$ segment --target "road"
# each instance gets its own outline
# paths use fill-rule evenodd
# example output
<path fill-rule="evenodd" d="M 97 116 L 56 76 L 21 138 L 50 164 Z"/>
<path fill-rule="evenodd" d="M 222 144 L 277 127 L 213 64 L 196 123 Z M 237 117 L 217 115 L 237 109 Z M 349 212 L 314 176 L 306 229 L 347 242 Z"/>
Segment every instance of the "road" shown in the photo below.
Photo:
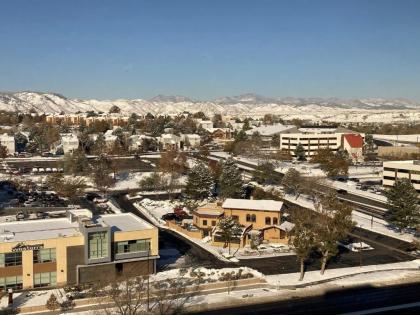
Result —
<path fill-rule="evenodd" d="M 351 312 L 359 312 L 366 310 L 406 304 L 411 303 L 420 302 L 420 283 L 411 283 L 380 287 L 365 286 L 348 289 L 343 289 L 331 290 L 322 295 L 308 298 L 296 298 L 261 304 L 247 305 L 242 306 L 203 312 L 198 312 L 193 314 L 210 315 L 228 314 L 231 315 L 249 315 L 253 314 L 258 315 L 288 314 L 292 315 L 309 314 L 343 314 Z M 420 306 L 380 312 L 380 314 L 420 314 Z"/>
<path fill-rule="evenodd" d="M 195 244 L 186 240 L 179 236 L 170 234 L 166 231 L 160 229 L 160 255 L 164 258 L 159 266 L 161 270 L 183 267 L 199 266 L 203 266 L 211 268 L 218 268 L 234 266 L 238 267 L 245 266 L 253 268 L 267 275 L 283 273 L 291 273 L 298 272 L 298 264 L 294 255 L 263 258 L 244 259 L 237 263 L 224 263 L 215 258 Z M 364 265 L 368 265 L 392 263 L 415 259 L 406 252 L 410 247 L 408 243 L 375 233 L 356 228 L 353 232 L 351 237 L 353 241 L 358 241 L 362 240 L 373 247 L 374 249 L 360 253 L 350 251 L 344 248 L 340 248 L 340 253 L 329 262 L 328 267 L 332 269 L 336 268 L 353 267 Z M 115 200 L 124 211 L 133 213 L 148 221 L 148 219 L 139 212 L 123 195 L 115 196 Z M 319 270 L 320 262 L 320 254 L 314 253 L 307 262 L 306 266 L 308 271 Z M 175 258 L 171 259 L 172 254 Z"/>

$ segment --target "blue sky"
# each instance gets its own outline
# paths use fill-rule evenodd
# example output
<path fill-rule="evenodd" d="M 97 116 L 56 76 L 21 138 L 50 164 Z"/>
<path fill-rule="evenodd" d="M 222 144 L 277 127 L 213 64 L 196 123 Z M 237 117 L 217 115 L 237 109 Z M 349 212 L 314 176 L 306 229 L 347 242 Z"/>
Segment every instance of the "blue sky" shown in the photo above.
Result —
<path fill-rule="evenodd" d="M 189 0 L 166 1 L 118 0 L 69 0 L 65 1 L 33 0 L 0 0 L 0 91 L 32 90 L 57 92 L 69 97 L 86 98 L 149 98 L 159 94 L 184 95 L 200 99 L 210 99 L 222 96 L 253 92 L 269 96 L 309 96 L 354 98 L 361 97 L 402 97 L 420 100 L 420 0 L 333 0 L 329 1 L 317 0 Z"/>

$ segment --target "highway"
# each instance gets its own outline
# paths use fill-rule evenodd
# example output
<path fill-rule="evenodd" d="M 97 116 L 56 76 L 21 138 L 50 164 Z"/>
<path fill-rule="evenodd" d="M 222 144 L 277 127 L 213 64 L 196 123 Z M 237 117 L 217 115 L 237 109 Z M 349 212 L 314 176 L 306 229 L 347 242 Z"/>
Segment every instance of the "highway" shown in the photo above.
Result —
<path fill-rule="evenodd" d="M 233 302 L 234 307 L 194 313 L 202 315 L 217 315 L 221 314 L 238 315 L 262 315 L 285 314 L 296 315 L 305 314 L 344 314 L 352 312 L 358 312 L 355 314 L 367 314 L 369 309 L 371 314 L 420 314 L 420 283 L 412 283 L 378 287 L 368 285 L 349 289 L 342 289 L 330 290 L 321 295 L 307 298 L 295 297 L 290 299 L 258 304 L 237 306 L 237 301 Z"/>
<path fill-rule="evenodd" d="M 339 199 L 343 200 L 348 202 L 354 206 L 355 210 L 372 216 L 378 218 L 383 219 L 385 215 L 387 204 L 377 199 L 372 199 L 356 194 L 355 194 L 350 191 L 348 191 L 344 194 L 339 192 Z M 235 161 L 239 168 L 243 170 L 246 173 L 251 174 L 256 169 L 256 165 L 243 161 L 239 160 L 235 160 Z M 280 179 L 285 175 L 281 172 L 275 170 L 275 173 Z M 328 186 L 326 187 L 330 189 L 332 188 L 340 192 L 341 189 Z M 214 158 L 225 159 L 223 158 L 217 157 L 211 156 Z"/>

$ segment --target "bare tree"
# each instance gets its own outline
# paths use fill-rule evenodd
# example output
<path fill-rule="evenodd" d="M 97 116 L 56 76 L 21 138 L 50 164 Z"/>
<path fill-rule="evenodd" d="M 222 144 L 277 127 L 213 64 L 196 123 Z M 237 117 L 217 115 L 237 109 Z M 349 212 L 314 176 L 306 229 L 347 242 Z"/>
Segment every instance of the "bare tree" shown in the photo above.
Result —
<path fill-rule="evenodd" d="M 315 233 L 313 223 L 312 221 L 313 219 L 312 215 L 309 210 L 301 209 L 300 211 L 296 211 L 296 215 L 294 216 L 293 221 L 295 225 L 291 233 L 291 237 L 289 240 L 290 245 L 292 245 L 297 256 L 298 260 L 300 264 L 300 274 L 299 281 L 302 281 L 304 277 L 305 265 L 305 261 L 307 260 L 315 245 Z"/>
<path fill-rule="evenodd" d="M 340 202 L 334 192 L 325 196 L 317 206 L 318 214 L 315 221 L 316 223 L 316 245 L 322 256 L 321 267 L 321 274 L 324 274 L 328 260 L 333 257 L 338 253 L 338 242 L 347 236 L 348 232 L 355 226 L 352 220 L 352 209 L 348 204 Z"/>

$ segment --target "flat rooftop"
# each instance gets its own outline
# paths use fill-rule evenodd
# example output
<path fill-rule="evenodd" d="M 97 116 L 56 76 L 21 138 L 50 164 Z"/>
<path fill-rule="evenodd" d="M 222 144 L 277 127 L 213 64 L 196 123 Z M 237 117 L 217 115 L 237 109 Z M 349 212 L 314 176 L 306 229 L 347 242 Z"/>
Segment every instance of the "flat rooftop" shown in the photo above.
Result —
<path fill-rule="evenodd" d="M 71 222 L 66 218 L 59 218 L 57 219 L 45 219 L 22 221 L 8 222 L 0 224 L 0 242 L 18 242 L 38 240 L 53 239 L 61 237 L 67 237 L 81 235 L 77 222 Z"/>
<path fill-rule="evenodd" d="M 140 218 L 131 213 L 123 213 L 119 214 L 113 214 L 103 215 L 99 217 L 94 217 L 93 222 L 103 223 L 111 227 L 112 231 L 115 232 L 123 231 L 125 232 L 141 230 L 149 229 L 153 229 L 154 226 Z"/>
<path fill-rule="evenodd" d="M 79 236 L 83 234 L 80 231 L 78 220 L 71 221 L 67 216 L 63 218 L 52 218 L 32 220 L 8 222 L 0 223 L 0 242 L 19 242 L 52 239 L 63 237 Z M 112 232 L 126 232 L 142 230 L 155 228 L 152 225 L 131 213 L 122 213 L 120 214 L 111 214 L 94 217 L 92 219 L 94 223 L 99 223 L 111 227 Z M 79 212 L 85 216 L 85 212 L 79 210 Z M 72 211 L 73 214 L 78 211 Z"/>
<path fill-rule="evenodd" d="M 223 208 L 232 209 L 257 210 L 255 211 L 276 211 L 280 212 L 283 206 L 283 202 L 279 201 L 269 200 L 255 200 L 239 199 L 235 199 L 229 198 L 225 200 L 222 206 Z"/>

